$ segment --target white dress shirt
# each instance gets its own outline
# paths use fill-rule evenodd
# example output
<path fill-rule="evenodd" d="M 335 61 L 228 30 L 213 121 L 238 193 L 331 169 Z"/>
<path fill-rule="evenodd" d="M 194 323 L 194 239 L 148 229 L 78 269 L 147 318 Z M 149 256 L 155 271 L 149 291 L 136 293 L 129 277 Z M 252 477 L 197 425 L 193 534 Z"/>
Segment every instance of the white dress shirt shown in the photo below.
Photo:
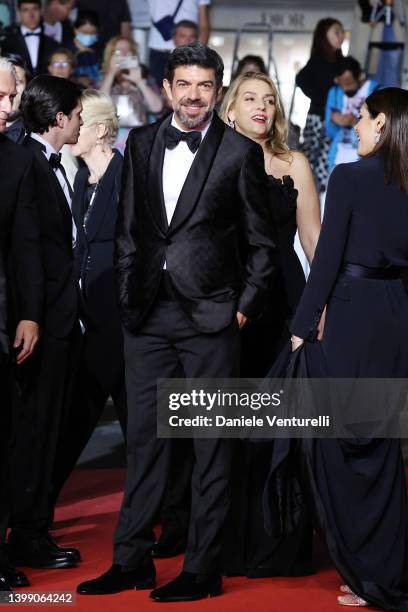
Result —
<path fill-rule="evenodd" d="M 62 43 L 63 35 L 63 29 L 62 24 L 59 20 L 54 24 L 50 24 L 44 21 L 44 32 L 46 36 L 48 36 L 54 40 L 59 43 Z"/>
<path fill-rule="evenodd" d="M 30 57 L 31 63 L 34 69 L 36 69 L 38 62 L 38 58 L 40 41 L 41 29 L 40 27 L 34 30 L 31 30 L 22 25 L 20 29 L 22 35 L 24 36 L 25 40 Z M 25 36 L 27 33 L 30 34 L 40 34 L 36 35 Z"/>
<path fill-rule="evenodd" d="M 162 175 L 163 193 L 168 225 L 170 225 L 181 192 L 193 162 L 198 150 L 193 154 L 185 141 L 181 141 L 175 148 L 170 150 L 166 148 L 164 158 Z M 173 115 L 171 123 L 174 127 L 181 131 L 188 131 L 180 128 Z M 207 133 L 211 120 L 202 131 L 202 141 Z M 166 262 L 163 267 L 166 268 Z"/>
<path fill-rule="evenodd" d="M 174 49 L 174 44 L 172 39 L 165 41 L 157 28 L 153 26 L 153 22 L 157 22 L 165 16 L 173 15 L 179 0 L 148 0 L 151 23 L 148 46 L 153 49 L 164 51 L 170 51 Z M 188 20 L 198 24 L 199 22 L 199 12 L 200 6 L 211 4 L 211 0 L 183 0 L 174 21 L 177 23 L 183 20 Z"/>
<path fill-rule="evenodd" d="M 76 241 L 77 229 L 74 220 L 72 216 L 72 202 L 71 197 L 70 190 L 66 181 L 63 174 L 59 168 L 53 168 L 54 171 L 63 191 L 67 201 L 67 203 L 71 211 L 72 225 L 72 245 L 74 248 Z M 58 154 L 57 152 L 40 134 L 31 133 L 31 138 L 41 143 L 45 148 L 44 154 L 48 161 L 52 153 Z"/>

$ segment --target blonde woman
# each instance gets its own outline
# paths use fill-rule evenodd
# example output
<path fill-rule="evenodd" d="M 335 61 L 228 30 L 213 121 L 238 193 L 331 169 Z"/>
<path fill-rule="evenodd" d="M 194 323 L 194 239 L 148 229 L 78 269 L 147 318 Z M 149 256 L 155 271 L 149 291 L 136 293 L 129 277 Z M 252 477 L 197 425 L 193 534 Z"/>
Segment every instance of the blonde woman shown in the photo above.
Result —
<path fill-rule="evenodd" d="M 270 207 L 278 233 L 279 257 L 279 273 L 273 284 L 263 316 L 247 324 L 241 332 L 242 344 L 241 377 L 264 377 L 270 369 L 278 353 L 290 337 L 289 326 L 304 288 L 305 280 L 302 267 L 294 249 L 294 238 L 298 228 L 301 243 L 308 260 L 312 261 L 320 230 L 320 210 L 318 197 L 309 163 L 303 154 L 289 149 L 286 143 L 287 128 L 281 103 L 275 84 L 267 75 L 260 73 L 244 73 L 232 83 L 224 99 L 220 113 L 223 120 L 236 130 L 260 144 L 264 153 L 265 169 L 270 178 Z M 233 502 L 224 549 L 224 571 L 229 574 L 241 574 L 253 577 L 280 575 L 303 575 L 311 572 L 311 528 L 306 516 L 295 522 L 295 527 L 289 539 L 268 536 L 264 530 L 262 495 L 271 461 L 273 443 L 255 444 L 240 441 L 234 463 L 236 479 Z"/>
<path fill-rule="evenodd" d="M 85 166 L 79 170 L 75 178 L 72 208 L 77 229 L 76 260 L 83 307 L 83 346 L 79 370 L 78 396 L 76 402 L 77 413 L 66 429 L 67 437 L 62 453 L 61 485 L 65 475 L 70 473 L 97 423 L 109 396 L 113 399 L 115 409 L 123 430 L 126 422 L 126 409 L 121 325 L 116 300 L 113 266 L 114 235 L 121 178 L 123 158 L 117 150 L 112 150 L 112 144 L 116 138 L 119 125 L 114 103 L 106 94 L 93 90 L 86 90 L 81 99 L 83 107 L 82 116 L 83 122 L 77 144 L 72 146 L 73 154 L 85 161 Z"/>
<path fill-rule="evenodd" d="M 163 107 L 163 100 L 161 96 L 147 81 L 143 74 L 143 70 L 139 63 L 137 46 L 134 40 L 119 36 L 110 40 L 105 49 L 103 61 L 103 71 L 104 77 L 100 90 L 111 96 L 117 106 L 121 130 L 120 135 L 120 150 L 124 150 L 124 143 L 130 128 L 148 123 L 148 113 L 159 114 Z"/>
<path fill-rule="evenodd" d="M 236 130 L 260 144 L 264 152 L 266 174 L 270 177 L 271 195 L 270 199 L 271 213 L 274 215 L 279 234 L 280 260 L 280 278 L 281 298 L 278 305 L 276 298 L 276 284 L 273 291 L 274 297 L 271 305 L 274 316 L 270 319 L 271 329 L 267 339 L 263 336 L 256 339 L 253 355 L 251 349 L 243 354 L 243 376 L 262 376 L 266 374 L 276 353 L 274 342 L 279 342 L 276 332 L 282 335 L 282 326 L 277 325 L 276 317 L 279 313 L 288 338 L 288 330 L 285 324 L 292 316 L 302 293 L 305 282 L 303 271 L 293 246 L 295 234 L 298 229 L 300 241 L 309 263 L 312 261 L 320 230 L 320 208 L 318 196 L 309 163 L 302 153 L 290 150 L 286 144 L 287 126 L 278 92 L 274 83 L 268 76 L 262 73 L 245 73 L 233 81 L 224 99 L 220 112 L 221 118 Z"/>

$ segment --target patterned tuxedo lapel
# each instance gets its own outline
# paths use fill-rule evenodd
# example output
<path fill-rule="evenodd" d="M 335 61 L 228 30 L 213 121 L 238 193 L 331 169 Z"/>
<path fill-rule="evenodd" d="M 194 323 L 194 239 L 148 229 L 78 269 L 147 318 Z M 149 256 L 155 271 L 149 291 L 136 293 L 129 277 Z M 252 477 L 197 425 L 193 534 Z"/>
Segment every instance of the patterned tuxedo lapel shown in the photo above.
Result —
<path fill-rule="evenodd" d="M 182 189 L 169 228 L 169 234 L 175 232 L 178 228 L 192 212 L 198 201 L 203 188 L 210 172 L 212 164 L 225 131 L 225 125 L 214 113 L 214 118 L 202 143 L 199 148 Z"/>

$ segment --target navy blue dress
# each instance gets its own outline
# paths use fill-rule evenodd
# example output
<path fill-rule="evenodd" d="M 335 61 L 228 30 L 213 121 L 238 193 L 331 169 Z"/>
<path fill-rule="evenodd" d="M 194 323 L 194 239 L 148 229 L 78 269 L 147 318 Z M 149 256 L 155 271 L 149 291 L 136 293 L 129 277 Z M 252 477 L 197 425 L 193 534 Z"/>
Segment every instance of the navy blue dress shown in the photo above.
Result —
<path fill-rule="evenodd" d="M 313 342 L 322 310 L 327 303 L 327 313 L 321 350 L 328 375 L 332 377 L 353 378 L 408 378 L 408 297 L 403 278 L 408 268 L 408 195 L 394 184 L 385 184 L 383 163 L 377 155 L 354 163 L 338 165 L 332 173 L 327 194 L 325 216 L 309 279 L 291 326 L 292 333 Z M 398 439 L 331 440 L 317 439 L 302 442 L 316 512 L 332 559 L 343 579 L 354 591 L 373 605 L 388 610 L 408 611 L 408 542 L 406 495 L 403 460 Z M 358 277 L 343 272 L 345 264 L 354 264 L 367 270 L 401 270 L 402 278 L 386 279 Z"/>

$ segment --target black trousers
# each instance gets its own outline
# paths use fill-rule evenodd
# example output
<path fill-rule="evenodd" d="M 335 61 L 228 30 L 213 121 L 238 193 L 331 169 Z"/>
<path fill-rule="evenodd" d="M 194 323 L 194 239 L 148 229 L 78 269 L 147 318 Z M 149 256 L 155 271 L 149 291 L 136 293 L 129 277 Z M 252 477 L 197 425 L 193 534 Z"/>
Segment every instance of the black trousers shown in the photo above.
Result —
<path fill-rule="evenodd" d="M 53 491 L 54 472 L 58 446 L 69 418 L 76 379 L 82 340 L 79 322 L 66 338 L 57 338 L 44 331 L 34 355 L 22 365 L 19 371 L 19 385 L 20 391 L 16 409 L 16 429 L 12 460 L 12 506 L 11 527 L 33 533 L 45 531 L 51 527 L 53 521 L 55 502 Z"/>
<path fill-rule="evenodd" d="M 10 367 L 0 351 L 0 391 L 1 395 L 0 406 L 0 566 L 7 564 L 7 558 L 5 550 L 6 534 L 10 513 L 10 481 L 9 477 L 10 465 L 10 446 L 11 424 L 12 413 L 11 406 L 11 391 L 12 387 Z"/>
<path fill-rule="evenodd" d="M 171 440 L 157 438 L 156 423 L 156 400 L 157 378 L 173 378 L 181 365 L 187 378 L 232 378 L 238 376 L 240 346 L 238 325 L 236 321 L 219 333 L 207 334 L 197 332 L 185 317 L 177 302 L 159 300 L 138 332 L 134 335 L 124 330 L 126 380 L 128 408 L 127 445 L 127 474 L 125 491 L 114 541 L 114 563 L 129 567 L 137 567 L 148 554 L 154 542 L 153 524 L 165 492 L 170 462 Z M 196 573 L 207 573 L 219 569 L 220 535 L 229 508 L 232 441 L 223 439 L 194 439 L 195 463 L 192 476 L 191 514 L 184 570 Z"/>
<path fill-rule="evenodd" d="M 122 335 L 119 327 L 114 337 L 99 332 L 90 326 L 83 335 L 79 366 L 72 406 L 69 412 L 67 422 L 58 445 L 54 474 L 53 492 L 56 498 L 71 473 L 97 425 L 110 395 L 120 424 L 125 437 L 126 429 L 126 399 L 125 378 Z"/>

